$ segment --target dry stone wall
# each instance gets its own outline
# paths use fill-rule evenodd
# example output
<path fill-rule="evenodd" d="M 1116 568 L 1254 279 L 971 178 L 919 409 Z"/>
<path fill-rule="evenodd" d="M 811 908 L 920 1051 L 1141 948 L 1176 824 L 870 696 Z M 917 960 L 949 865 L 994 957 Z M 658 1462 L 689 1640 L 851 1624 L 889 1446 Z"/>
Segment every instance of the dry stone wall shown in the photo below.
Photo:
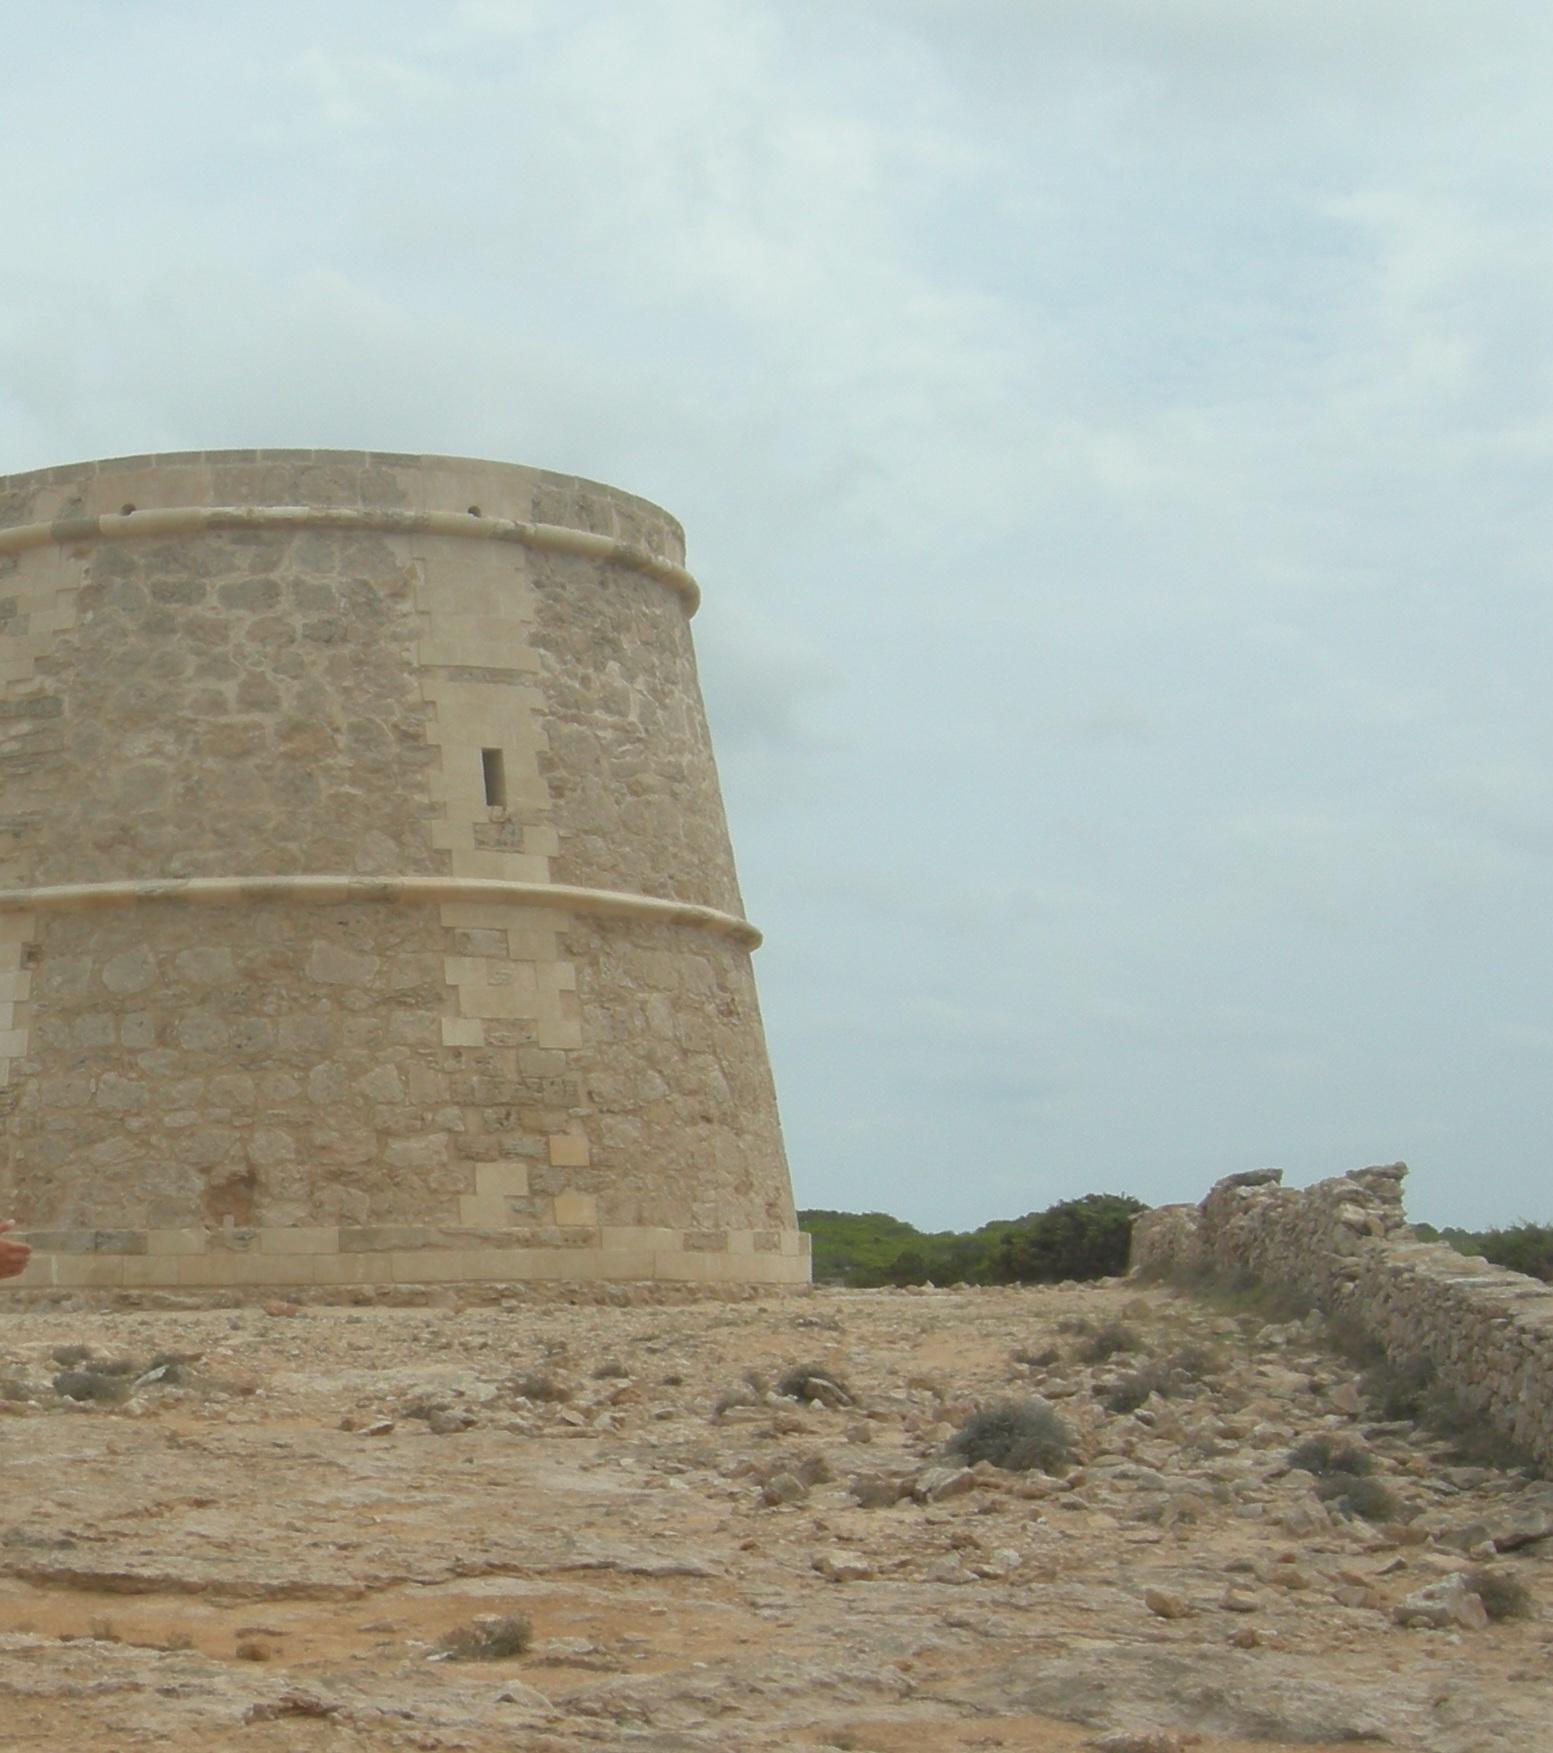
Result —
<path fill-rule="evenodd" d="M 1241 1275 L 1300 1294 L 1365 1332 L 1399 1365 L 1428 1362 L 1440 1383 L 1544 1466 L 1553 1466 L 1553 1287 L 1417 1237 L 1406 1221 L 1402 1199 L 1405 1164 L 1365 1168 L 1298 1190 L 1282 1186 L 1280 1170 L 1254 1171 L 1221 1179 L 1198 1206 L 1170 1205 L 1139 1215 L 1133 1227 L 1132 1271 L 1143 1276 L 1212 1271 Z"/>
<path fill-rule="evenodd" d="M 254 452 L 125 459 L 0 481 L 0 1210 L 19 1212 L 37 1253 L 21 1285 L 315 1284 L 585 1277 L 790 1282 L 806 1280 L 751 968 L 758 933 L 744 920 L 687 626 L 698 597 L 674 519 L 615 489 L 507 465 L 356 453 Z"/>

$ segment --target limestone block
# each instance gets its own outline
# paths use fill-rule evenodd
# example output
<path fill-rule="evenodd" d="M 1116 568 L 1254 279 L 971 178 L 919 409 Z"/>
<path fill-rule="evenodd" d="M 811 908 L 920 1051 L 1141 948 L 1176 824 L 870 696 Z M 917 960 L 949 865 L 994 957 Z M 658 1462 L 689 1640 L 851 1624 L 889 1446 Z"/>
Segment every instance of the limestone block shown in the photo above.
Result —
<path fill-rule="evenodd" d="M 586 1136 L 576 1132 L 566 1132 L 549 1135 L 548 1143 L 548 1156 L 552 1165 L 560 1167 L 587 1167 L 591 1161 L 590 1148 Z"/>
<path fill-rule="evenodd" d="M 312 1255 L 338 1253 L 340 1245 L 340 1233 L 337 1227 L 299 1225 L 285 1228 L 264 1229 L 259 1232 L 259 1248 L 262 1253 L 281 1255 L 307 1254 Z"/>
<path fill-rule="evenodd" d="M 573 1192 L 565 1192 L 555 1195 L 554 1206 L 555 1223 L 562 1226 L 577 1225 L 593 1226 L 596 1221 L 596 1199 L 591 1195 Z"/>

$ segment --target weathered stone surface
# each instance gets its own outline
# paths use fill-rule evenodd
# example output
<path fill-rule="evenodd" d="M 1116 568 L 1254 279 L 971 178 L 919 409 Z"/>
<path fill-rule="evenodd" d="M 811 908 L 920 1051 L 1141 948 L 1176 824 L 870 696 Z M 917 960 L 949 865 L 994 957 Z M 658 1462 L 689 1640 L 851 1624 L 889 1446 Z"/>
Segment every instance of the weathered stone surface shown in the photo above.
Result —
<path fill-rule="evenodd" d="M 1401 1198 L 1405 1164 L 1365 1168 L 1298 1190 L 1284 1187 L 1274 1170 L 1227 1177 L 1217 1183 L 1198 1207 L 1171 1206 L 1140 1214 L 1133 1231 L 1133 1273 L 1145 1277 L 1213 1270 L 1257 1279 L 1291 1293 L 1377 1344 L 1406 1376 L 1431 1380 L 1458 1404 L 1465 1416 L 1497 1429 L 1509 1445 L 1545 1469 L 1553 1466 L 1553 1286 L 1463 1255 L 1446 1245 L 1419 1242 L 1407 1222 Z M 1351 1380 L 1335 1386 L 1329 1403 L 1338 1414 L 1356 1416 L 1364 1399 Z M 1546 1537 L 1533 1521 L 1524 1537 L 1533 1541 Z"/>
<path fill-rule="evenodd" d="M 276 1285 L 550 1277 L 799 1282 L 805 1279 L 728 838 L 695 674 L 681 531 L 669 516 L 626 494 L 521 468 L 441 459 L 267 451 L 253 463 L 226 452 L 93 464 L 0 480 L 0 552 L 12 614 L 0 620 L 0 728 L 27 759 L 7 775 L 0 887 L 25 894 L 0 912 L 0 1204 L 38 1227 L 214 1232 L 229 1221 L 269 1237 L 255 1252 Z M 201 1287 L 230 1262 L 213 1246 L 148 1257 L 132 1278 L 100 1259 L 89 1282 Z M 362 1260 L 347 1230 L 407 1225 L 505 1234 L 498 1241 Z M 88 1283 L 42 1248 L 21 1287 Z M 112 908 L 25 895 L 81 884 L 117 886 Z M 480 881 L 537 886 L 542 904 L 455 887 Z M 339 879 L 330 893 L 261 886 L 316 876 Z M 582 892 L 565 908 L 543 901 L 559 885 Z M 568 531 L 618 544 L 577 552 Z"/>
<path fill-rule="evenodd" d="M 1339 1520 L 1294 1537 L 1275 1512 L 1310 1495 L 1310 1474 L 1286 1470 L 1289 1446 L 1333 1424 L 1319 1323 L 1264 1336 L 1185 1298 L 1135 1287 L 781 1294 L 654 1285 L 528 1286 L 389 1293 L 353 1308 L 298 1296 L 207 1308 L 157 1292 L 128 1307 L 9 1308 L 0 1367 L 0 1682 L 8 1750 L 101 1753 L 152 1745 L 281 1753 L 317 1737 L 365 1749 L 625 1746 L 761 1752 L 844 1744 L 922 1753 L 995 1744 L 1066 1753 L 1116 1737 L 1210 1753 L 1370 1744 L 1410 1753 L 1545 1753 L 1553 1698 L 1545 1651 L 1553 1562 L 1535 1541 L 1497 1567 L 1529 1592 L 1530 1617 L 1412 1631 L 1392 1623 L 1393 1609 L 1470 1562 L 1423 1528 L 1416 1539 Z M 918 1503 L 909 1486 L 942 1465 L 946 1429 L 1028 1377 L 1013 1351 L 1057 1349 L 1076 1455 L 1063 1481 L 983 1469 L 974 1491 Z M 1392 1425 L 1363 1437 L 1410 1530 L 1436 1513 L 1465 1528 L 1536 1497 L 1537 1486 L 1489 1467 L 1460 1467 L 1414 1428 Z M 1145 1355 L 1212 1354 L 1190 1395 L 1161 1397 L 1153 1427 L 1108 1410 L 1092 1390 L 1110 1376 L 1080 1356 L 1073 1320 L 1131 1325 Z M 431 1661 L 457 1627 L 515 1613 L 533 1622 L 529 1652 L 494 1662 Z M 748 1385 L 836 1362 L 861 1410 L 843 1419 Z M 870 1514 L 853 1495 L 850 1429 L 866 1419 L 875 1476 L 892 1481 L 893 1508 Z M 1138 1506 L 1191 1497 L 1199 1506 L 1189 1527 L 1137 1519 Z M 760 1503 L 760 1484 L 786 1473 L 807 1493 L 775 1512 Z M 52 1386 L 65 1372 L 118 1385 L 75 1402 Z M 1197 1608 L 1160 1619 L 1142 1605 L 1146 1589 Z M 327 1721 L 294 1712 L 287 1698 L 339 1704 Z M 748 1394 L 740 1417 L 712 1415 L 729 1389 Z"/>
<path fill-rule="evenodd" d="M 1474 1630 L 1484 1630 L 1490 1621 L 1482 1601 L 1463 1576 L 1456 1575 L 1434 1582 L 1407 1596 L 1392 1609 L 1392 1617 L 1399 1625 L 1438 1629 L 1453 1626 Z"/>

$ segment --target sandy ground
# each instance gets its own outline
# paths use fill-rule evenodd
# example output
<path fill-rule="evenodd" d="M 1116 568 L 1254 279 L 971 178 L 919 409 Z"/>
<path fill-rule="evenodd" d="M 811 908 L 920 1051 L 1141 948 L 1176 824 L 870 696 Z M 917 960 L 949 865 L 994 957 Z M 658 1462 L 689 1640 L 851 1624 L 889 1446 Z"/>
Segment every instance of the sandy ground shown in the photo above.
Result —
<path fill-rule="evenodd" d="M 1096 1287 L 910 1292 L 823 1291 L 729 1300 L 526 1300 L 463 1306 L 5 1308 L 0 1396 L 0 1747 L 94 1752 L 165 1744 L 179 1749 L 848 1748 L 904 1753 L 966 1748 L 1226 1753 L 1373 1743 L 1440 1753 L 1545 1753 L 1553 1744 L 1553 1538 L 1493 1547 L 1496 1530 L 1535 1528 L 1548 1487 L 1457 1460 L 1413 1429 L 1379 1424 L 1313 1323 L 1279 1324 L 1116 1282 Z M 1075 1438 L 1066 1475 L 955 1469 L 944 1443 L 978 1404 L 1045 1394 Z M 1484 1627 L 1404 1628 L 1392 1612 L 1412 1591 L 1485 1565 L 1519 1585 L 1529 1613 Z M 1321 1432 L 1361 1442 L 1396 1501 L 1393 1516 L 1367 1520 L 1318 1501 L 1312 1474 L 1286 1466 L 1292 1444 Z M 481 1616 L 528 1618 L 530 1647 L 495 1661 L 443 1659 L 443 1641 Z M 1132 1413 L 1106 1410 L 1106 1392 L 1131 1368 L 1196 1347 L 1189 1378 Z M 847 1404 L 804 1403 L 771 1390 L 796 1365 L 841 1385 Z M 54 1378 L 85 1363 L 105 1397 L 71 1401 Z M 1096 1334 L 1119 1322 L 1127 1349 L 1092 1361 Z"/>

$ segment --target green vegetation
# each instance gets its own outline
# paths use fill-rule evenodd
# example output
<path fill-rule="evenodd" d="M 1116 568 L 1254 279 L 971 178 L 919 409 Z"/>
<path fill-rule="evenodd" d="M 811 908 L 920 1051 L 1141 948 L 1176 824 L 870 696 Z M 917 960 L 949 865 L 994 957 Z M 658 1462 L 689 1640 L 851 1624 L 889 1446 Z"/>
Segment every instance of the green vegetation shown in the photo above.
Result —
<path fill-rule="evenodd" d="M 971 1283 L 978 1284 L 1085 1280 L 1120 1274 L 1127 1269 L 1131 1217 L 1147 1207 L 1127 1195 L 1090 1194 L 1014 1220 L 995 1220 L 972 1232 L 922 1232 L 906 1222 L 881 1213 L 855 1214 L 821 1210 L 799 1211 L 799 1226 L 813 1237 L 815 1281 L 856 1286 Z"/>
<path fill-rule="evenodd" d="M 1422 1223 L 1413 1226 L 1421 1239 L 1443 1241 L 1465 1255 L 1480 1255 L 1492 1263 L 1553 1284 L 1553 1225 L 1523 1221 L 1508 1228 L 1474 1232 L 1452 1226 L 1441 1229 Z"/>

